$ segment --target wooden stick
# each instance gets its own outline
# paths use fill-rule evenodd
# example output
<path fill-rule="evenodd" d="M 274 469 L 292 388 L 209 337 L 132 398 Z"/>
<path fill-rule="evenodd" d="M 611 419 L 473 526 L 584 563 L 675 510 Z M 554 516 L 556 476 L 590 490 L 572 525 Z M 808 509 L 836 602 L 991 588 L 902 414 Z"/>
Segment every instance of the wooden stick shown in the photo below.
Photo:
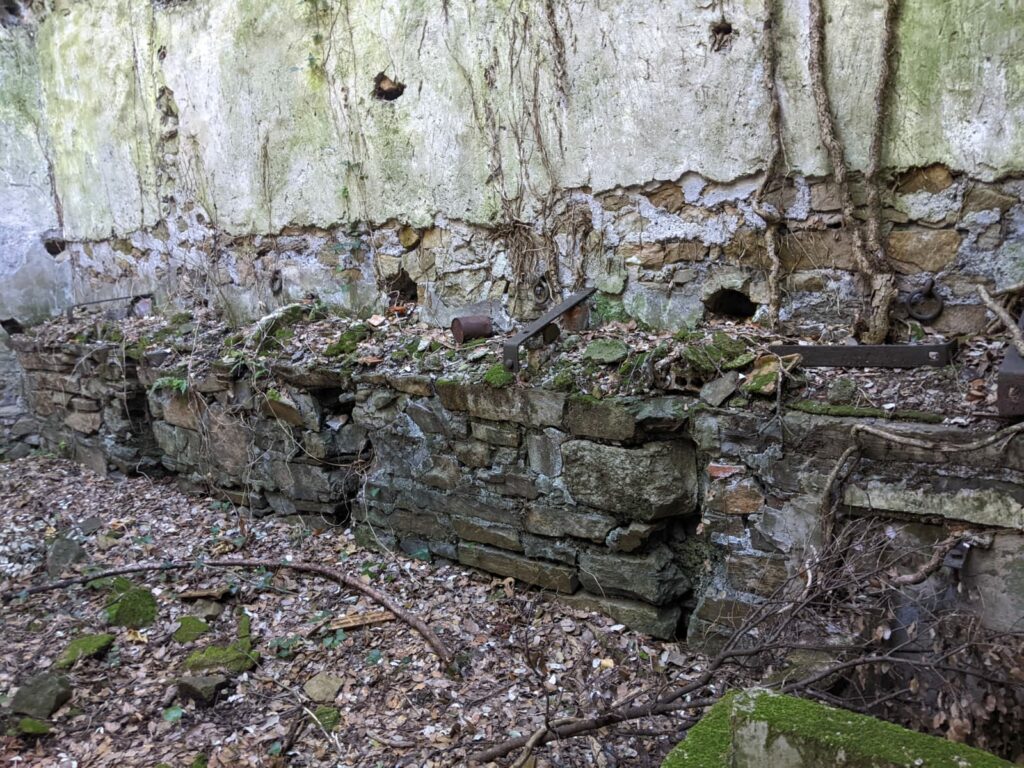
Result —
<path fill-rule="evenodd" d="M 984 286 L 978 286 L 978 292 L 983 302 L 990 311 L 992 311 L 1005 327 L 1010 336 L 1011 342 L 1021 356 L 1024 357 L 1024 334 L 1018 324 L 1004 307 L 994 300 L 987 291 Z"/>
<path fill-rule="evenodd" d="M 318 576 L 363 593 L 419 633 L 445 665 L 452 663 L 453 655 L 436 634 L 423 620 L 399 607 L 392 598 L 354 576 L 335 569 L 303 562 L 277 562 L 270 560 L 248 559 L 226 559 L 224 560 L 185 561 L 127 566 L 84 576 L 65 579 L 20 590 L 10 590 L 0 593 L 0 602 L 5 604 L 16 598 L 53 591 L 96 580 L 124 574 L 159 571 L 181 570 L 204 566 L 222 568 L 232 567 L 278 569 L 282 568 Z"/>

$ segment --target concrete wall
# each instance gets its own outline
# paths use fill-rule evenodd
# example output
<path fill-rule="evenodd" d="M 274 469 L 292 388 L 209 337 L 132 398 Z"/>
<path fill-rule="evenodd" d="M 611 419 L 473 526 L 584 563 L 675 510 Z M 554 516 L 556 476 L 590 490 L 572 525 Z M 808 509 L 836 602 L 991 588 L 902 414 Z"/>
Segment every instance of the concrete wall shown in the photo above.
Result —
<path fill-rule="evenodd" d="M 200 293 L 250 316 L 311 289 L 347 309 L 362 309 L 380 299 L 378 284 L 404 251 L 385 224 L 397 222 L 453 233 L 441 257 L 415 275 L 429 318 L 444 323 L 452 307 L 490 301 L 500 311 L 516 288 L 508 246 L 489 229 L 514 217 L 555 238 L 564 286 L 612 272 L 632 281 L 671 285 L 671 275 L 639 275 L 617 248 L 642 228 L 659 237 L 721 247 L 760 223 L 748 203 L 768 148 L 762 0 L 738 0 L 722 6 L 696 2 L 451 2 L 305 0 L 288 4 L 260 0 L 60 0 L 47 12 L 27 10 L 0 30 L 0 212 L 0 314 L 39 315 L 67 302 L 153 288 L 172 296 Z M 888 201 L 913 220 L 956 213 L 969 183 L 995 181 L 1019 171 L 1024 148 L 1024 92 L 1020 87 L 1021 48 L 1013 45 L 1024 11 L 1014 0 L 937 5 L 927 0 L 907 0 L 900 23 L 894 105 L 885 158 L 893 170 L 940 163 L 952 170 L 953 191 Z M 880 48 L 880 0 L 833 0 L 827 4 L 829 78 L 851 166 L 863 166 L 874 111 L 871 104 Z M 826 174 L 808 83 L 805 2 L 779 2 L 780 84 L 787 172 L 799 180 L 786 205 L 788 215 L 806 221 L 808 190 L 800 179 Z M 1001 281 L 1020 278 L 1019 194 L 995 203 L 998 258 L 976 277 Z M 649 192 L 660 181 L 676 188 L 684 213 L 630 197 L 636 227 L 614 228 L 601 211 L 613 191 Z M 392 102 L 372 97 L 378 71 L 406 83 L 405 94 Z M 61 228 L 70 250 L 55 259 L 40 248 L 42 233 Z M 734 31 L 717 51 L 709 28 L 722 17 Z M 591 212 L 589 242 L 568 224 L 581 210 Z M 285 297 L 274 297 L 264 285 L 275 268 L 283 271 Z M 660 325 L 681 322 L 647 312 Z M 685 306 L 668 314 L 693 320 Z M 828 253 L 825 266 L 844 266 Z"/>

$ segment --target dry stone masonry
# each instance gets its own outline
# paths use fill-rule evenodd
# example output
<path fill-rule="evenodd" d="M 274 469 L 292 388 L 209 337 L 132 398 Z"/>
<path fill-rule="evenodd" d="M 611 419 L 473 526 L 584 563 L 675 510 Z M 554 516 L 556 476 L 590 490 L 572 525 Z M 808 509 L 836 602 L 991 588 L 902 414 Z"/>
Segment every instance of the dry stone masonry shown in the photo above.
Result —
<path fill-rule="evenodd" d="M 66 341 L 47 333 L 18 335 L 12 339 L 27 378 L 29 442 L 68 454 L 101 472 L 170 472 L 188 489 L 216 495 L 256 514 L 315 515 L 353 525 L 362 544 L 426 558 L 440 557 L 519 581 L 658 637 L 682 636 L 712 649 L 802 567 L 819 542 L 821 497 L 827 477 L 849 440 L 851 419 L 761 407 L 737 396 L 718 408 L 692 396 L 658 393 L 595 397 L 539 384 L 523 385 L 489 365 L 485 348 L 449 352 L 446 370 L 425 340 L 403 338 L 398 349 L 425 349 L 403 367 L 356 364 L 351 341 L 367 337 L 366 325 L 349 323 L 334 344 L 352 353 L 333 363 L 296 362 L 270 355 L 243 361 L 241 336 L 213 336 L 229 353 L 198 360 L 191 339 L 205 337 L 200 313 L 184 326 L 159 320 L 150 342 Z M 863 459 L 844 487 L 846 513 L 889 520 L 893 538 L 909 549 L 924 549 L 954 530 L 973 530 L 979 542 L 958 577 L 948 571 L 939 577 L 960 588 L 939 591 L 950 606 L 971 606 L 993 628 L 1008 629 L 1024 617 L 1022 546 L 1024 523 L 1024 443 L 946 455 L 889 443 L 865 436 Z M 886 429 L 929 439 L 968 442 L 985 433 L 941 424 L 885 422 Z M 301 323 L 283 334 L 304 333 Z"/>

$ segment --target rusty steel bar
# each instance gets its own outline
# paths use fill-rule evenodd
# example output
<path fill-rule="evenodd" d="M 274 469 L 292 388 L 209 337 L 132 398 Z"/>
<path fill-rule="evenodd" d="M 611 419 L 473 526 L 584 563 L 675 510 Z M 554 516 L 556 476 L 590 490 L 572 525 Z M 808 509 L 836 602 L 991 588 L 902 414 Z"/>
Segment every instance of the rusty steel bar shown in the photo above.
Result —
<path fill-rule="evenodd" d="M 558 335 L 552 336 L 553 331 L 544 329 L 550 326 L 562 315 L 583 302 L 596 292 L 596 288 L 592 287 L 574 294 L 528 325 L 521 331 L 504 342 L 503 347 L 503 363 L 506 370 L 514 372 L 519 370 L 519 362 L 518 355 L 520 346 L 537 334 L 544 333 L 545 340 L 549 343 Z"/>
<path fill-rule="evenodd" d="M 843 345 L 777 345 L 769 347 L 769 352 L 780 357 L 798 353 L 802 359 L 801 365 L 805 367 L 856 367 L 911 368 L 925 366 L 939 367 L 947 365 L 951 362 L 956 347 L 955 340 L 939 344 Z"/>
<path fill-rule="evenodd" d="M 485 315 L 471 315 L 454 318 L 451 324 L 451 331 L 456 342 L 461 344 L 469 340 L 489 337 L 493 335 L 493 326 L 492 319 Z"/>

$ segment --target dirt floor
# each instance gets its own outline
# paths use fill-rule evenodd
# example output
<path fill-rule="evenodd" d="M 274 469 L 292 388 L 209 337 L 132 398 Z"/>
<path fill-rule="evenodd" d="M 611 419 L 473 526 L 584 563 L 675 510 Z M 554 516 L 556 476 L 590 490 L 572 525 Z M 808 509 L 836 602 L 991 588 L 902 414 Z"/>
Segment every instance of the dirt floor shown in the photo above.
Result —
<path fill-rule="evenodd" d="M 4 651 L 0 659 L 0 691 L 8 698 L 25 679 L 52 668 L 70 641 L 84 633 L 114 633 L 114 646 L 103 658 L 82 659 L 67 671 L 74 695 L 52 718 L 52 734 L 39 739 L 9 735 L 0 739 L 0 765 L 37 766 L 283 766 L 457 766 L 474 750 L 536 730 L 546 716 L 593 715 L 642 690 L 696 676 L 707 660 L 674 643 L 653 642 L 603 617 L 564 607 L 536 591 L 454 565 L 359 549 L 347 529 L 322 520 L 269 518 L 245 521 L 224 502 L 186 496 L 165 480 L 101 478 L 70 462 L 45 456 L 0 464 L 0 572 L 4 591 L 46 582 L 47 542 L 63 534 L 81 540 L 86 559 L 66 570 L 65 576 L 135 563 L 185 559 L 197 562 L 193 570 L 131 577 L 157 595 L 157 621 L 141 630 L 109 626 L 105 611 L 115 591 L 109 583 L 17 598 L 2 608 Z M 585 737 L 539 749 L 531 766 L 656 766 L 679 737 L 680 722 L 665 718 L 622 725 L 595 738 Z M 396 620 L 357 626 L 380 607 L 364 597 L 323 580 L 287 572 L 212 568 L 198 563 L 214 556 L 312 562 L 357 574 L 429 623 L 459 658 L 462 676 L 447 674 L 418 633 Z M 236 639 L 241 611 L 249 617 L 258 666 L 235 677 L 213 706 L 203 708 L 176 695 L 176 683 L 192 650 Z M 323 727 L 312 718 L 318 707 L 303 690 L 308 680 L 324 670 L 342 679 L 332 706 L 340 716 L 337 728 Z M 224 613 L 209 622 L 211 631 L 189 644 L 172 638 L 182 616 L 218 608 L 187 593 L 210 588 Z"/>

